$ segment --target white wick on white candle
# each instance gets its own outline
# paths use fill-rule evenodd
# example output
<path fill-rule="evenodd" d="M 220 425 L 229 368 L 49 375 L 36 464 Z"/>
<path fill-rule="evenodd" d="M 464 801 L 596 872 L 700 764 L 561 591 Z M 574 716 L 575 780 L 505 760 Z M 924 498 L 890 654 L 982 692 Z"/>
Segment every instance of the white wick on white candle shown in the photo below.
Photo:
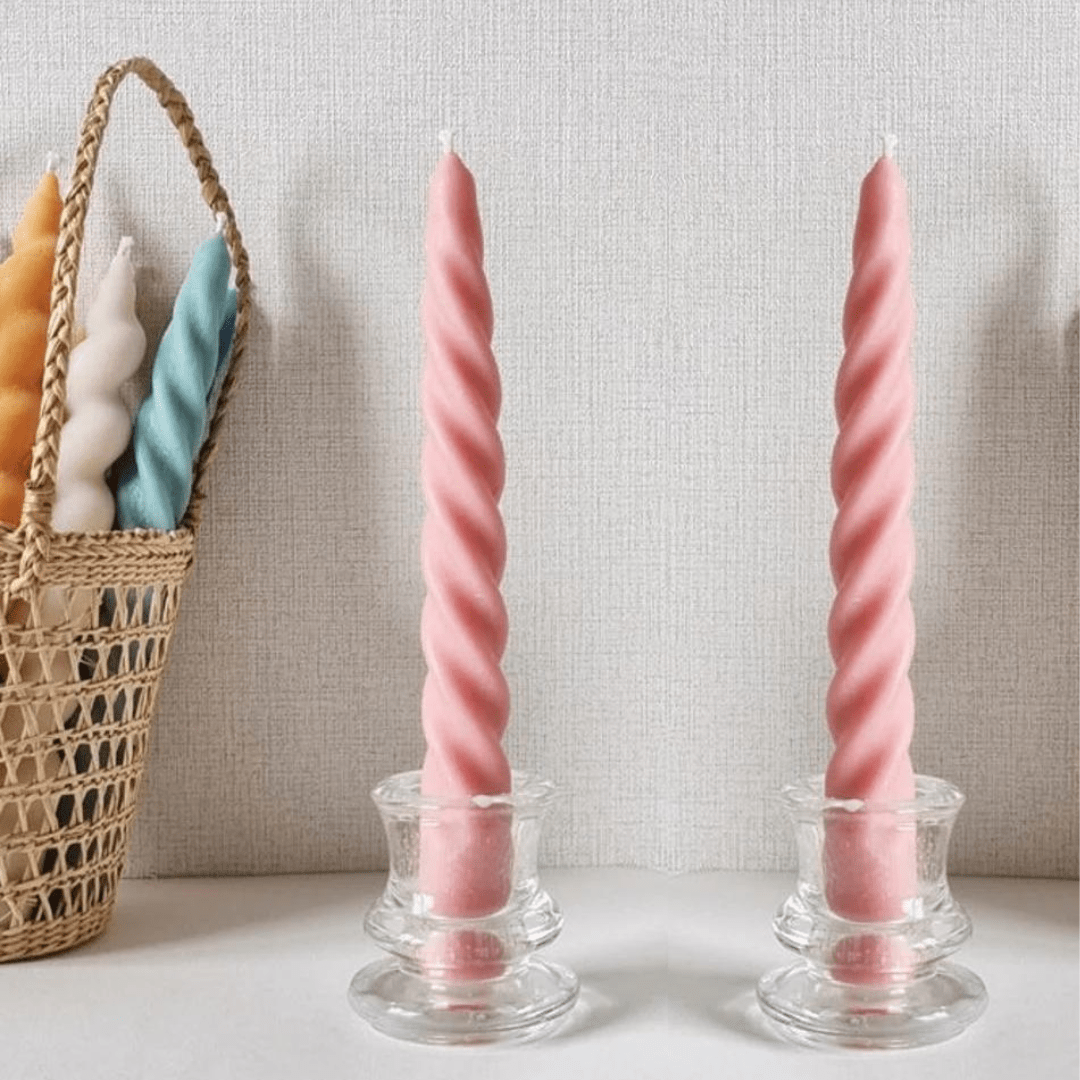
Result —
<path fill-rule="evenodd" d="M 120 241 L 118 247 L 117 254 L 130 259 L 132 255 L 134 242 L 132 236 L 123 236 Z"/>
<path fill-rule="evenodd" d="M 439 131 L 439 139 L 442 150 L 444 154 L 453 153 L 456 130 L 452 128 L 446 128 Z"/>
<path fill-rule="evenodd" d="M 60 158 L 56 152 L 50 151 L 47 155 L 45 169 L 47 173 L 59 174 Z"/>
<path fill-rule="evenodd" d="M 894 157 L 898 141 L 897 135 L 890 133 L 883 136 L 883 156 L 890 158 Z"/>

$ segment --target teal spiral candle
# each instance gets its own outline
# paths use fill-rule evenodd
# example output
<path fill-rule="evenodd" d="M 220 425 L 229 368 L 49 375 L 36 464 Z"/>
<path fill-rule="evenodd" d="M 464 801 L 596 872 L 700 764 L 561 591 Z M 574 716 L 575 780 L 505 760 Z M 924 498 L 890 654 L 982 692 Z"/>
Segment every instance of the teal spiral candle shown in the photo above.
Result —
<path fill-rule="evenodd" d="M 120 472 L 117 487 L 117 522 L 120 529 L 144 528 L 173 529 L 182 521 L 191 493 L 195 461 L 205 436 L 216 377 L 228 354 L 222 355 L 226 328 L 231 326 L 235 309 L 229 286 L 231 264 L 224 237 L 219 233 L 200 246 L 174 305 L 172 316 L 154 359 L 150 392 L 137 413 L 132 440 L 132 452 Z"/>

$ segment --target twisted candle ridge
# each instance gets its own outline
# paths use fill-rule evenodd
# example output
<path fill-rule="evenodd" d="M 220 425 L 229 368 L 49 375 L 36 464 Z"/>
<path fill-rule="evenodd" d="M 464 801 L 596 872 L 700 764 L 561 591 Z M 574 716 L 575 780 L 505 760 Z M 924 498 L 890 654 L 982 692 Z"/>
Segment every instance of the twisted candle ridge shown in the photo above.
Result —
<path fill-rule="evenodd" d="M 837 593 L 828 624 L 828 641 L 837 668 L 827 695 L 827 718 L 836 747 L 826 772 L 826 793 L 833 798 L 906 799 L 914 797 L 914 780 L 909 754 L 915 707 L 907 672 L 914 648 L 914 618 L 908 594 L 914 567 L 914 537 L 908 514 L 915 480 L 910 430 L 915 399 L 909 352 L 915 313 L 909 278 L 910 246 L 904 188 L 895 164 L 888 157 L 880 159 L 863 183 L 853 246 L 853 272 L 844 310 L 843 328 L 845 351 L 837 380 L 835 403 L 839 429 L 832 462 L 832 484 L 838 510 L 831 538 L 830 562 Z"/>
<path fill-rule="evenodd" d="M 446 153 L 432 179 L 426 240 L 427 268 L 422 305 L 426 352 L 421 397 L 426 428 L 422 460 L 422 480 L 427 511 L 421 541 L 421 560 L 427 592 L 421 618 L 421 639 L 428 670 L 422 698 L 422 721 L 427 747 L 421 783 L 426 794 L 449 796 L 504 793 L 510 791 L 510 769 L 500 743 L 509 715 L 508 689 L 500 665 L 509 629 L 499 586 L 506 558 L 506 539 L 498 505 L 504 482 L 504 459 L 497 424 L 501 400 L 499 373 L 492 353 L 493 311 L 483 267 L 483 241 L 473 179 L 456 155 Z"/>
<path fill-rule="evenodd" d="M 70 354 L 66 391 L 68 415 L 60 436 L 53 527 L 59 531 L 102 531 L 112 529 L 116 506 L 104 474 L 126 448 L 133 424 L 119 392 L 122 385 L 137 372 L 146 348 L 146 335 L 135 314 L 135 271 L 131 259 L 132 239 L 124 237 L 88 312 L 86 324 L 87 336 Z"/>
<path fill-rule="evenodd" d="M 117 517 L 120 528 L 175 529 L 182 520 L 191 494 L 195 459 L 207 429 L 207 409 L 220 359 L 222 328 L 230 321 L 232 306 L 228 285 L 231 266 L 224 237 L 217 233 L 199 248 L 175 303 L 173 313 L 154 360 L 150 392 L 137 414 L 132 444 L 133 460 L 122 470 L 117 489 Z"/>
<path fill-rule="evenodd" d="M 39 416 L 49 314 L 52 271 L 62 206 L 57 175 L 46 171 L 27 204 L 12 237 L 12 253 L 0 267 L 0 522 L 16 527 L 20 521 L 25 488 Z"/>

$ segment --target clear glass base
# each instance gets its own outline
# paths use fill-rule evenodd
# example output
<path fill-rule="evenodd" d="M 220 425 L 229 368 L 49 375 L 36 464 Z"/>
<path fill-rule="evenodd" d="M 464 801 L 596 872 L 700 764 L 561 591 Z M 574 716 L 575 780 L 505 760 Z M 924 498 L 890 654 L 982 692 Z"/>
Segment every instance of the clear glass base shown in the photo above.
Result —
<path fill-rule="evenodd" d="M 971 919 L 951 895 L 947 878 L 947 844 L 964 796 L 950 784 L 933 777 L 918 776 L 913 800 L 885 803 L 825 798 L 821 776 L 785 789 L 783 799 L 795 829 L 799 867 L 795 891 L 783 902 L 772 925 L 780 943 L 800 956 L 795 964 L 766 975 L 758 984 L 757 998 L 764 1013 L 782 1035 L 801 1044 L 893 1049 L 930 1045 L 959 1035 L 985 1011 L 987 989 L 976 975 L 948 960 L 972 934 Z"/>
<path fill-rule="evenodd" d="M 575 974 L 563 967 L 533 957 L 497 978 L 462 982 L 439 982 L 419 972 L 410 972 L 392 960 L 377 961 L 358 972 L 349 986 L 348 997 L 353 1009 L 377 1030 L 396 1038 L 436 1045 L 467 1045 L 529 1040 L 543 1037 L 557 1028 L 577 1000 L 579 987 Z"/>
<path fill-rule="evenodd" d="M 913 1048 L 941 1042 L 960 1034 L 982 1014 L 988 1001 L 985 986 L 973 972 L 954 963 L 941 963 L 924 976 L 891 984 L 863 985 L 840 982 L 805 960 L 766 975 L 759 982 L 756 996 L 765 1015 L 785 1037 L 805 1045 L 887 1049 Z"/>
<path fill-rule="evenodd" d="M 365 926 L 370 938 L 390 956 L 364 968 L 351 981 L 347 997 L 355 1011 L 376 1029 L 393 1037 L 428 1044 L 479 1044 L 534 1039 L 549 1033 L 572 1008 L 578 996 L 578 978 L 564 967 L 538 959 L 535 952 L 555 940 L 562 926 L 562 911 L 540 883 L 536 864 L 541 822 L 554 793 L 549 783 L 515 773 L 510 794 L 457 800 L 421 795 L 418 772 L 390 776 L 372 793 L 387 832 L 390 864 L 386 888 L 367 914 Z"/>

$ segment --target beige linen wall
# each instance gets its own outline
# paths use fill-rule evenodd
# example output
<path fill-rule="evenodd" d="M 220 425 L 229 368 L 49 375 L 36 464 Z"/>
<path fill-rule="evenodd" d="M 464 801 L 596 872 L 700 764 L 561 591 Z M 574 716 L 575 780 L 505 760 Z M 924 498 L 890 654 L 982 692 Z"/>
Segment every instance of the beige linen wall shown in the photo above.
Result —
<path fill-rule="evenodd" d="M 547 3 L 404 0 L 382 4 L 70 0 L 5 6 L 0 84 L 0 222 L 9 230 L 50 148 L 71 159 L 78 120 L 97 71 L 124 54 L 150 54 L 188 94 L 236 207 L 250 249 L 258 306 L 247 376 L 215 467 L 201 548 L 162 693 L 130 870 L 134 874 L 248 873 L 380 867 L 383 838 L 366 793 L 381 776 L 420 763 L 419 527 L 418 305 L 425 189 L 441 127 L 454 124 L 479 184 L 504 383 L 511 638 L 506 664 L 515 698 L 508 748 L 516 765 L 555 779 L 563 793 L 544 848 L 549 863 L 761 868 L 791 865 L 790 837 L 775 800 L 781 784 L 823 767 L 828 749 L 821 704 L 831 669 L 825 642 L 832 390 L 857 188 L 886 131 L 896 131 L 910 190 L 915 246 L 918 404 L 916 764 L 967 791 L 953 866 L 978 873 L 1077 874 L 1077 558 L 1078 62 L 1075 0 L 920 3 Z M 144 90 L 125 85 L 107 137 L 84 266 L 92 283 L 122 231 L 137 237 L 142 315 L 156 340 L 192 251 L 211 229 L 175 137 Z"/>

